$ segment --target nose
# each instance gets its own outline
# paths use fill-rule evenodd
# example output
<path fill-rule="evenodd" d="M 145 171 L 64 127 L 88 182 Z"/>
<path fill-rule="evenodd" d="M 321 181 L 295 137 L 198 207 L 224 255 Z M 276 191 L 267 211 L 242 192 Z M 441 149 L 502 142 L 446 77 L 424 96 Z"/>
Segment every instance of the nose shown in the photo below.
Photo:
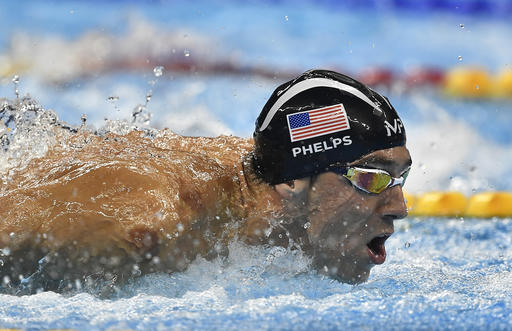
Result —
<path fill-rule="evenodd" d="M 385 219 L 392 220 L 405 218 L 408 214 L 407 208 L 402 189 L 402 185 L 397 185 L 392 187 L 391 187 L 381 193 L 383 196 L 383 201 L 381 206 L 380 211 L 381 216 Z"/>

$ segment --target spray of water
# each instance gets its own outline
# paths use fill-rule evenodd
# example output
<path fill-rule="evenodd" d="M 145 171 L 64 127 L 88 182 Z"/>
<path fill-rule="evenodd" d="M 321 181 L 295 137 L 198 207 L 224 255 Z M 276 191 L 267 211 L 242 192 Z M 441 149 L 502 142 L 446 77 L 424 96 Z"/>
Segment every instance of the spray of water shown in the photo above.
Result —
<path fill-rule="evenodd" d="M 121 134 L 126 134 L 132 131 L 142 131 L 146 137 L 155 137 L 159 131 L 150 127 L 152 112 L 148 109 L 148 105 L 153 95 L 152 87 L 148 90 L 144 103 L 137 105 L 132 112 L 131 121 L 123 120 L 105 120 L 105 124 L 101 128 L 87 127 L 87 115 L 83 113 L 80 119 L 81 126 L 73 126 L 61 121 L 53 110 L 46 109 L 28 94 L 20 97 L 20 77 L 16 74 L 12 80 L 14 88 L 15 99 L 0 98 L 0 175 L 3 182 L 7 180 L 12 172 L 24 168 L 32 159 L 44 156 L 50 147 L 57 143 L 64 143 L 69 135 L 82 131 L 87 131 L 101 136 L 108 133 Z M 158 66 L 153 69 L 156 79 L 149 82 L 151 86 L 155 85 L 157 79 L 163 75 L 164 67 Z M 116 96 L 108 96 L 107 101 L 112 102 L 116 110 L 118 110 L 117 102 L 120 98 Z"/>

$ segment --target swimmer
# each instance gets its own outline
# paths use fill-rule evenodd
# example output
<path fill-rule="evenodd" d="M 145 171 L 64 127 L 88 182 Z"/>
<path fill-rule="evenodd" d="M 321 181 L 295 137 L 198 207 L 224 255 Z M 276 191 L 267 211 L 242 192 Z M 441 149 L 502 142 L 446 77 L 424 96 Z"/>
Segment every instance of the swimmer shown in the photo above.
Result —
<path fill-rule="evenodd" d="M 1 277 L 10 276 L 9 287 L 30 283 L 29 292 L 43 289 L 62 291 L 79 281 L 102 279 L 118 283 L 131 277 L 149 273 L 183 271 L 198 255 L 208 259 L 228 255 L 228 242 L 239 240 L 251 245 L 269 245 L 301 249 L 312 258 L 314 267 L 320 272 L 340 281 L 354 284 L 366 281 L 372 267 L 386 260 L 385 241 L 394 233 L 393 221 L 407 215 L 402 189 L 411 165 L 403 124 L 388 99 L 347 76 L 327 70 L 311 70 L 278 87 L 267 102 L 257 120 L 253 139 L 222 136 L 215 138 L 183 137 L 164 130 L 157 137 L 149 138 L 138 132 L 121 135 L 108 134 L 103 136 L 82 132 L 57 143 L 44 157 L 30 161 L 28 166 L 11 174 L 9 180 L 3 182 L 0 194 L 0 248 L 4 264 L 0 268 Z"/>

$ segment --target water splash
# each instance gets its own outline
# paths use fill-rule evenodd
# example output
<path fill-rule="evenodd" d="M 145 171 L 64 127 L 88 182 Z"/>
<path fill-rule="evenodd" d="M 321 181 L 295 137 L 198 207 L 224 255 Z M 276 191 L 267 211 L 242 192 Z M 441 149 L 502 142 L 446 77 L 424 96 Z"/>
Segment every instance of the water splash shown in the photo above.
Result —
<path fill-rule="evenodd" d="M 509 329 L 512 298 L 510 288 L 512 281 L 510 248 L 512 224 L 510 220 L 467 221 L 455 220 L 422 219 L 397 221 L 396 234 L 387 241 L 388 260 L 385 265 L 375 267 L 367 283 L 355 286 L 340 283 L 309 271 L 307 258 L 290 250 L 279 248 L 249 247 L 239 243 L 230 245 L 229 258 L 217 258 L 211 261 L 196 259 L 185 272 L 170 274 L 152 274 L 138 278 L 120 288 L 110 300 L 103 300 L 83 290 L 64 295 L 48 292 L 22 297 L 0 296 L 1 307 L 17 307 L 0 311 L 8 327 L 27 328 L 68 328 L 94 330 L 113 329 L 220 329 L 224 330 L 253 329 L 270 330 L 279 329 L 341 329 L 348 328 L 378 330 L 384 325 L 391 329 L 444 329 L 448 320 L 453 328 L 468 329 Z"/>
<path fill-rule="evenodd" d="M 74 126 L 60 120 L 53 110 L 43 108 L 38 101 L 29 96 L 19 97 L 19 92 L 16 86 L 16 99 L 12 100 L 0 97 L 0 173 L 2 181 L 8 180 L 11 172 L 24 168 L 32 159 L 44 156 L 49 149 L 58 141 L 65 141 L 67 136 L 74 134 L 80 130 L 86 130 L 93 134 L 104 135 L 108 133 L 121 134 L 126 134 L 132 131 L 142 131 L 145 136 L 151 138 L 158 135 L 158 130 L 149 126 L 153 113 L 146 107 L 152 96 L 151 89 L 146 96 L 145 103 L 134 108 L 131 121 L 123 120 L 112 120 L 106 119 L 104 125 L 98 129 L 86 127 L 87 119 L 86 113 L 80 117 L 80 126 Z M 117 101 L 119 97 L 111 96 L 106 99 L 113 102 Z M 12 81 L 16 85 L 19 81 L 19 76 Z"/>
<path fill-rule="evenodd" d="M 0 142 L 1 146 L 0 161 L 0 172 L 3 181 L 7 180 L 6 175 L 9 169 L 19 168 L 23 168 L 31 159 L 42 156 L 47 152 L 48 148 L 56 142 L 57 133 L 56 129 L 61 128 L 68 132 L 76 130 L 65 123 L 59 121 L 55 112 L 51 110 L 46 110 L 35 100 L 28 96 L 17 98 L 15 101 L 4 98 L 0 99 Z"/>

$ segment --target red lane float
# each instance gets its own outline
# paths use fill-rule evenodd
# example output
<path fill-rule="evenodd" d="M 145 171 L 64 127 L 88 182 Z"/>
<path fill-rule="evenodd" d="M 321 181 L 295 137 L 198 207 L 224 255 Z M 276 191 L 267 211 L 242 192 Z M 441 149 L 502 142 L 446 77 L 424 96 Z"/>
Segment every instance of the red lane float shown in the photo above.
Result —
<path fill-rule="evenodd" d="M 391 87 L 393 83 L 397 80 L 394 73 L 389 69 L 384 68 L 380 67 L 369 68 L 364 70 L 359 74 L 355 75 L 357 79 L 365 84 L 373 87 L 382 86 L 389 88 Z"/>
<path fill-rule="evenodd" d="M 436 87 L 442 84 L 445 74 L 442 70 L 438 68 L 428 67 L 418 67 L 410 70 L 406 73 L 404 78 L 406 85 L 411 88 L 417 87 L 432 86 Z"/>
<path fill-rule="evenodd" d="M 370 67 L 358 73 L 352 72 L 331 66 L 327 66 L 355 77 L 362 82 L 372 87 L 392 89 L 402 92 L 420 88 L 430 88 L 440 89 L 445 96 L 456 98 L 491 98 L 512 99 L 512 68 L 505 68 L 494 75 L 490 74 L 487 70 L 477 67 L 458 66 L 452 69 L 444 70 L 434 67 L 415 67 L 400 73 L 386 67 Z M 301 74 L 299 70 L 278 69 L 261 66 L 247 66 L 229 60 L 221 61 L 195 58 L 191 57 L 184 59 L 172 57 L 164 59 L 117 60 L 113 59 L 102 67 L 86 67 L 86 72 L 77 72 L 76 75 L 83 76 L 91 75 L 95 72 L 150 71 L 156 66 L 164 66 L 167 72 L 172 72 L 180 74 L 225 75 L 242 75 L 257 76 L 270 79 L 286 80 Z M 0 79 L 7 79 L 16 74 L 30 73 L 32 67 L 28 64 L 11 61 L 3 57 L 0 62 Z M 65 76 L 63 80 L 73 78 Z"/>

